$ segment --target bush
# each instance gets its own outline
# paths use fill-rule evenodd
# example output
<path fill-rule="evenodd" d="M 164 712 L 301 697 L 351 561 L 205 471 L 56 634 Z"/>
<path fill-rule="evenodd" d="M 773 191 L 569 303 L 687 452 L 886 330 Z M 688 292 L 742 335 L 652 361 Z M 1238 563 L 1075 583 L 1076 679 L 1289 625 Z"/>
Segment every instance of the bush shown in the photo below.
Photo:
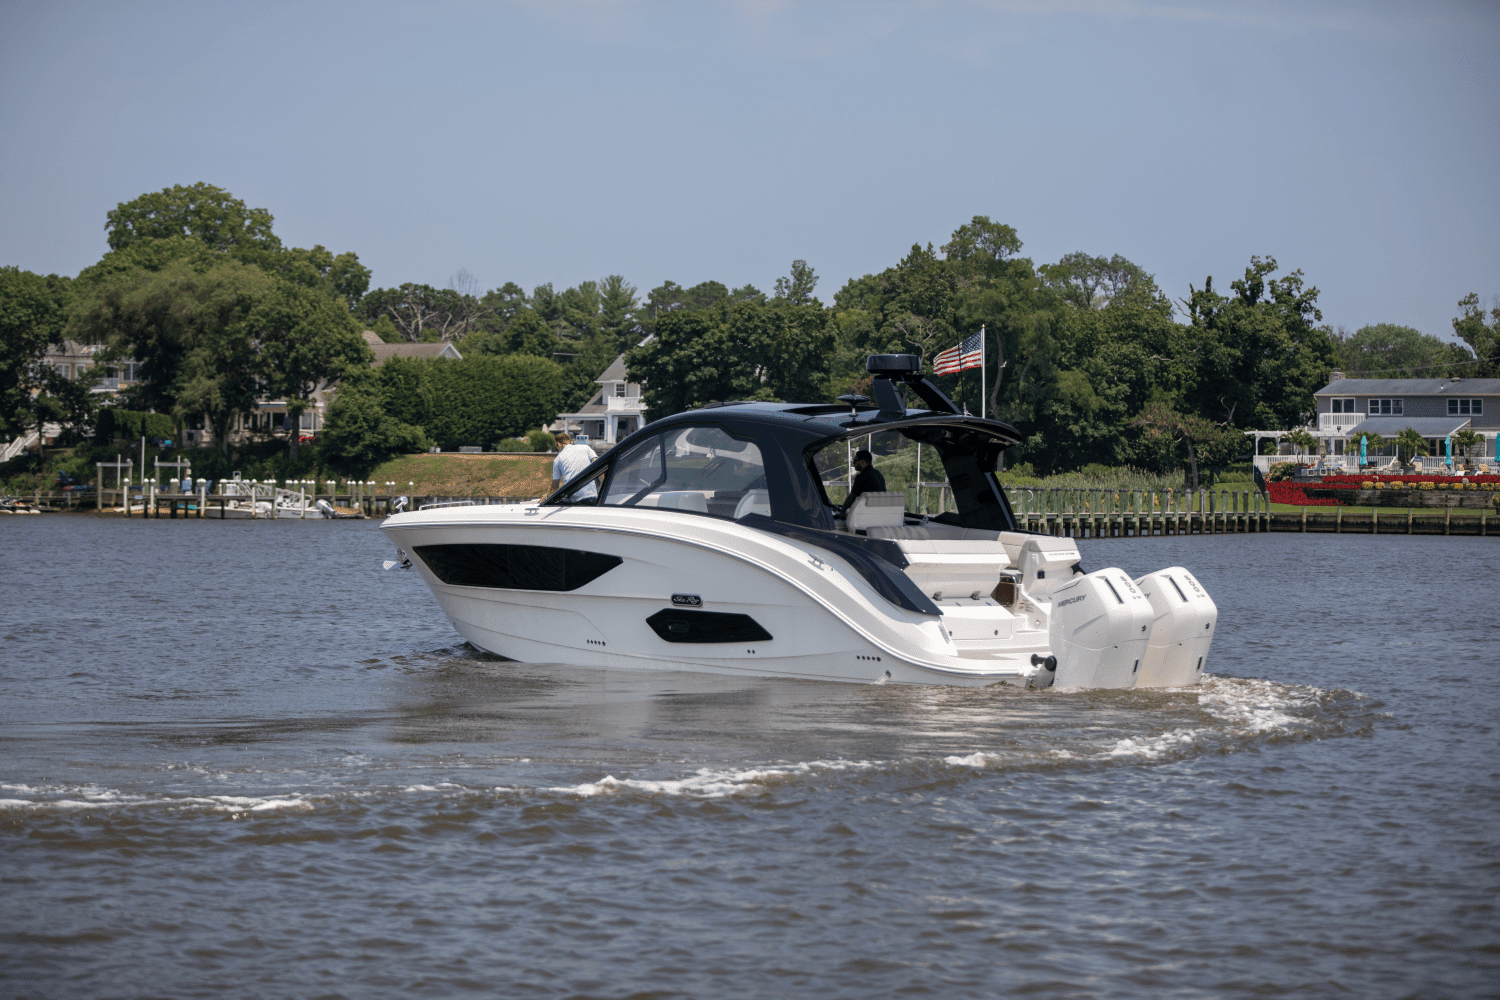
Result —
<path fill-rule="evenodd" d="M 545 452 L 552 451 L 556 445 L 555 438 L 552 433 L 544 429 L 534 429 L 528 433 L 526 439 L 533 451 L 538 452 Z"/>
<path fill-rule="evenodd" d="M 429 441 L 446 451 L 475 443 L 513 437 L 554 419 L 561 404 L 563 389 L 563 367 L 547 359 L 522 355 L 469 357 L 461 361 L 439 360 L 390 359 L 376 372 L 394 420 L 424 429 Z"/>
<path fill-rule="evenodd" d="M 105 407 L 99 410 L 96 421 L 96 441 L 105 442 L 117 439 L 132 440 L 144 436 L 148 439 L 168 439 L 174 437 L 174 427 L 170 415 Z"/>
<path fill-rule="evenodd" d="M 1280 482 L 1291 479 L 1295 474 L 1295 470 L 1299 467 L 1297 463 L 1287 462 L 1279 462 L 1271 465 L 1265 478 L 1267 482 Z"/>
<path fill-rule="evenodd" d="M 492 450 L 499 453 L 533 452 L 534 448 L 527 439 L 520 439 L 513 438 L 501 440 L 495 443 Z"/>

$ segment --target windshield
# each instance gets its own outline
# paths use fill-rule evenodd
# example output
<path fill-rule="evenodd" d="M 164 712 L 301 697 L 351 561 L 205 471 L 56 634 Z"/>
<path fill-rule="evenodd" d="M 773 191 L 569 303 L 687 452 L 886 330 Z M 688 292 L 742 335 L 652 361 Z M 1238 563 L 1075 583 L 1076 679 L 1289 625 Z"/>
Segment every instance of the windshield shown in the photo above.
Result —
<path fill-rule="evenodd" d="M 770 515 L 770 505 L 762 454 L 755 442 L 733 436 L 717 426 L 697 426 L 674 429 L 648 438 L 633 446 L 617 460 L 601 504 L 605 506 L 632 506 L 655 507 L 736 518 L 755 513 Z"/>

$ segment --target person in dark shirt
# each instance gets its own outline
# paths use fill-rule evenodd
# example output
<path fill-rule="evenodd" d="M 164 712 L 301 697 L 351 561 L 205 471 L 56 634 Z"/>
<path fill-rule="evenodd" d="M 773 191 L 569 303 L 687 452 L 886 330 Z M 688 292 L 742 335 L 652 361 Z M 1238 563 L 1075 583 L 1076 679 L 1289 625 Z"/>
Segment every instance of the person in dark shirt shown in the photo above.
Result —
<path fill-rule="evenodd" d="M 857 471 L 848 496 L 840 509 L 841 514 L 847 513 L 859 495 L 869 492 L 884 492 L 886 488 L 884 477 L 873 465 L 873 458 L 870 451 L 862 449 L 855 453 L 854 466 Z"/>

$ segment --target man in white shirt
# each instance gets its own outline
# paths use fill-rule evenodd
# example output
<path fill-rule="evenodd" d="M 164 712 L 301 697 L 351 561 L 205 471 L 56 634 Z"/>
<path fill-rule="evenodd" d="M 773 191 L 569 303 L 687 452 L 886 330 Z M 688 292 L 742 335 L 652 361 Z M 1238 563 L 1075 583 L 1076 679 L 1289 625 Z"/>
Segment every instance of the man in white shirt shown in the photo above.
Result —
<path fill-rule="evenodd" d="M 572 435 L 565 431 L 555 436 L 558 453 L 553 463 L 552 484 L 554 492 L 573 480 L 599 457 L 588 445 L 574 443 Z M 597 487 L 591 482 L 578 491 L 571 499 L 575 503 L 589 501 L 597 498 Z"/>

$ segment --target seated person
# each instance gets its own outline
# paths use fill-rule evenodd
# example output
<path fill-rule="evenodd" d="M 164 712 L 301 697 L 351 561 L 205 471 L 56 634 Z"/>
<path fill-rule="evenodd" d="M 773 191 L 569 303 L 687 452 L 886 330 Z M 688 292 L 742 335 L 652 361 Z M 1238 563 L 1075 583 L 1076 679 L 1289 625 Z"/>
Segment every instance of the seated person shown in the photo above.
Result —
<path fill-rule="evenodd" d="M 848 496 L 838 510 L 839 516 L 844 516 L 853 505 L 858 496 L 864 493 L 885 492 L 886 488 L 884 477 L 874 466 L 872 453 L 864 448 L 854 454 L 854 467 L 857 471 Z"/>

